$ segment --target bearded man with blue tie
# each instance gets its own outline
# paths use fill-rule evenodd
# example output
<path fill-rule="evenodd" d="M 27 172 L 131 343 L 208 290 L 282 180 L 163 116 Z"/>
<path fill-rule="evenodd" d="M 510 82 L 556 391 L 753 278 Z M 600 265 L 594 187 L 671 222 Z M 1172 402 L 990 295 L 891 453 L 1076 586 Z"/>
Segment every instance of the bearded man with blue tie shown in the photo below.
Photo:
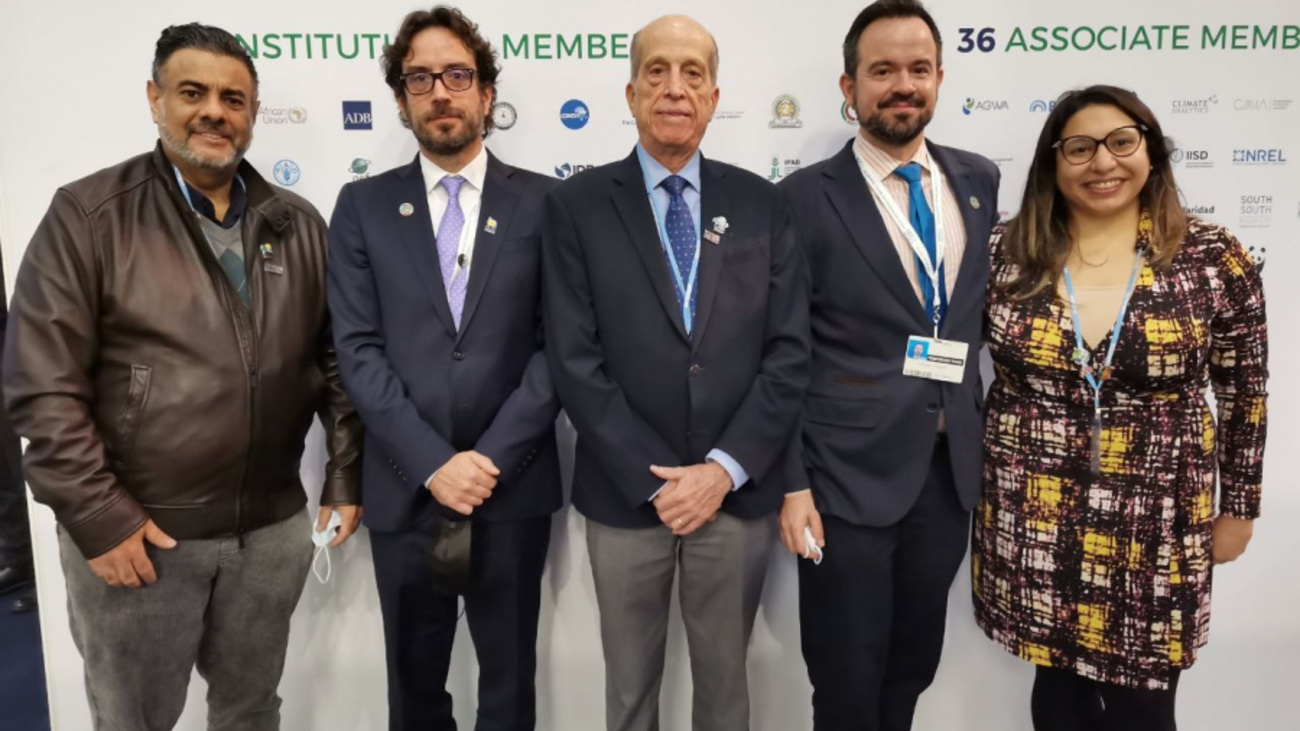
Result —
<path fill-rule="evenodd" d="M 656 728 L 672 585 L 677 575 L 694 679 L 693 728 L 697 731 L 747 730 L 749 714 L 745 659 L 784 490 L 778 467 L 807 384 L 808 342 L 805 267 L 789 211 L 770 184 L 749 172 L 704 158 L 698 148 L 718 101 L 718 49 L 710 33 L 690 18 L 668 15 L 637 32 L 631 46 L 632 78 L 625 93 L 640 136 L 635 151 L 624 160 L 583 172 L 558 187 L 547 199 L 543 240 L 544 306 L 549 363 L 563 405 L 577 431 L 573 502 L 586 521 L 606 665 L 606 718 L 609 731 L 652 731 Z"/>

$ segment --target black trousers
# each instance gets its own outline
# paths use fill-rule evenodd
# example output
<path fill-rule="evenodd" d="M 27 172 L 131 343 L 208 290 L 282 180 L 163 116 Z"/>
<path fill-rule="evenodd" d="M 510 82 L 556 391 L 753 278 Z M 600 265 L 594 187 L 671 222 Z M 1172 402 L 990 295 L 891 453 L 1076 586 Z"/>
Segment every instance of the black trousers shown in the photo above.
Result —
<path fill-rule="evenodd" d="M 480 669 L 476 731 L 532 731 L 536 725 L 535 696 L 536 647 L 542 575 L 549 544 L 551 516 L 503 522 L 474 521 L 471 555 L 472 589 L 464 596 L 465 610 Z M 434 587 L 426 556 L 434 535 L 433 525 L 395 533 L 371 531 L 371 542 L 385 635 L 390 731 L 455 731 L 451 696 L 445 689 L 458 617 L 458 597 L 441 594 Z"/>
<path fill-rule="evenodd" d="M 1034 731 L 1176 731 L 1174 710 L 1179 671 L 1174 670 L 1166 690 L 1133 689 L 1087 679 L 1068 670 L 1037 667 L 1031 702 Z"/>
<path fill-rule="evenodd" d="M 21 452 L 19 442 L 13 432 L 4 409 L 0 404 L 0 569 L 11 568 L 20 574 L 31 576 L 33 570 L 30 531 L 25 489 L 21 468 Z"/>
<path fill-rule="evenodd" d="M 888 527 L 865 527 L 823 514 L 827 556 L 819 566 L 802 559 L 799 563 L 802 649 L 813 688 L 814 731 L 907 731 L 911 726 L 917 700 L 934 678 L 942 651 L 949 588 L 964 557 L 968 538 L 969 514 L 958 503 L 945 440 L 937 443 L 924 488 L 915 505 L 901 521 Z"/>

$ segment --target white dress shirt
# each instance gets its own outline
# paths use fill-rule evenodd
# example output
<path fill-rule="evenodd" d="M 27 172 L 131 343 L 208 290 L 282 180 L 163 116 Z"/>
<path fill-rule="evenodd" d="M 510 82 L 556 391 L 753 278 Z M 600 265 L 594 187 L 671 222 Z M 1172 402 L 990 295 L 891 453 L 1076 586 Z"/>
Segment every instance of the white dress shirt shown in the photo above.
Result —
<path fill-rule="evenodd" d="M 488 161 L 487 151 L 484 146 L 475 158 L 459 172 L 451 173 L 443 170 L 421 153 L 419 158 L 427 195 L 433 230 L 436 237 L 449 201 L 448 193 L 440 184 L 443 178 L 454 174 L 466 179 L 459 191 L 458 200 L 465 222 L 461 232 L 458 250 L 457 275 L 468 276 L 478 227 L 479 214 Z"/>

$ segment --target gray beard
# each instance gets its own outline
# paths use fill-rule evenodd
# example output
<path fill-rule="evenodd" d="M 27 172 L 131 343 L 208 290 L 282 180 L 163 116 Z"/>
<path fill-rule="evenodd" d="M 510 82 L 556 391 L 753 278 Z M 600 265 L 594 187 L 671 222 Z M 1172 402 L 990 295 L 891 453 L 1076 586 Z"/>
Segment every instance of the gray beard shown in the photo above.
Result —
<path fill-rule="evenodd" d="M 242 147 L 237 147 L 228 160 L 215 160 L 198 156 L 181 140 L 171 135 L 167 129 L 163 118 L 158 125 L 158 133 L 165 149 L 169 151 L 175 157 L 194 167 L 215 172 L 220 172 L 228 170 L 239 165 L 251 144 L 251 140 Z"/>

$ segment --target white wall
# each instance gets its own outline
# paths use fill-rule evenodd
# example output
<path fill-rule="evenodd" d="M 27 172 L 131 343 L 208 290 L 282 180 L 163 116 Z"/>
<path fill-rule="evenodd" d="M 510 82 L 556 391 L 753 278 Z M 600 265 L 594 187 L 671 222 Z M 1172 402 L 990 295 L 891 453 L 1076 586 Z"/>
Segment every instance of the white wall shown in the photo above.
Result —
<path fill-rule="evenodd" d="M 1300 434 L 1295 418 L 1300 389 L 1285 364 L 1300 351 L 1291 274 L 1300 270 L 1294 243 L 1300 233 L 1300 51 L 1200 49 L 1200 26 L 1300 24 L 1294 3 L 1276 0 L 1053 3 L 1007 0 L 997 4 L 931 0 L 944 35 L 946 76 L 931 138 L 978 151 L 1003 165 L 1002 211 L 1016 208 L 1032 146 L 1044 117 L 1029 106 L 1075 85 L 1104 81 L 1136 88 L 1184 149 L 1209 151 L 1213 169 L 1177 169 L 1190 206 L 1214 206 L 1208 217 L 1231 227 L 1265 257 L 1273 335 L 1272 435 L 1265 475 L 1264 516 L 1246 558 L 1217 572 L 1213 639 L 1183 683 L 1179 701 L 1183 728 L 1191 731 L 1300 728 L 1296 660 L 1300 653 L 1300 628 L 1293 617 L 1300 595 L 1292 560 L 1300 553 L 1300 497 L 1289 487 L 1300 460 L 1289 448 Z M 278 3 L 139 0 L 128 4 L 66 0 L 57 4 L 6 2 L 0 12 L 0 237 L 11 283 L 23 250 L 57 186 L 150 148 L 155 138 L 143 94 L 154 43 L 164 25 L 200 19 L 238 33 L 346 33 L 393 33 L 412 1 Z M 659 12 L 691 12 L 714 32 L 721 47 L 720 112 L 703 144 L 706 154 L 768 175 L 773 159 L 811 163 L 835 151 L 855 129 L 840 118 L 838 45 L 862 2 L 796 3 L 771 0 L 717 0 L 651 8 L 634 2 L 493 3 L 480 0 L 463 6 L 496 45 L 525 33 L 630 33 Z M 409 160 L 416 150 L 409 133 L 399 126 L 375 61 L 334 59 L 258 59 L 264 106 L 305 108 L 305 124 L 259 125 L 250 160 L 266 174 L 280 158 L 297 161 L 304 177 L 295 187 L 328 215 L 354 158 L 367 159 L 372 174 Z M 386 727 L 382 632 L 365 533 L 335 554 L 335 579 L 325 588 L 311 580 L 295 620 L 283 694 L 285 728 L 372 731 Z M 627 60 L 527 60 L 505 58 L 499 96 L 517 108 L 518 124 L 491 137 L 491 148 L 513 164 L 549 173 L 561 164 L 594 165 L 625 156 L 635 140 L 623 99 Z M 603 690 L 597 619 L 581 519 L 567 509 L 557 517 L 545 585 L 538 672 L 540 729 L 600 729 Z M 953 588 L 945 659 L 934 687 L 924 696 L 916 725 L 922 731 L 981 729 L 1027 731 L 1030 668 L 984 639 L 971 620 L 968 580 L 964 571 Z M 810 728 L 809 690 L 799 650 L 794 560 L 781 554 L 772 562 L 750 660 L 755 730 L 794 731 Z M 66 628 L 65 597 L 50 512 L 38 506 L 34 514 L 52 715 L 58 731 L 89 729 L 80 662 Z M 1015 27 L 1107 24 L 1188 25 L 1189 50 L 1029 52 L 1005 49 Z M 666 729 L 688 728 L 690 681 L 680 623 L 674 619 L 664 696 Z M 451 683 L 463 727 L 472 728 L 473 659 L 462 631 Z M 343 131 L 340 101 L 369 99 L 375 112 L 374 131 Z M 798 129 L 769 129 L 772 101 L 784 92 L 798 97 L 803 125 Z M 1272 195 L 1271 221 L 1264 227 L 1242 227 L 1241 195 Z M 1232 165 L 1232 150 L 1279 147 L 1290 164 L 1256 167 Z M 576 133 L 559 125 L 558 107 L 572 97 L 587 102 L 591 123 Z M 994 28 L 996 51 L 959 53 L 961 27 Z M 196 678 L 181 729 L 203 729 L 203 683 Z M 313 433 L 305 470 L 310 484 L 319 484 L 323 451 Z M 1218 97 L 1205 114 L 1175 114 L 1174 103 Z M 1006 109 L 961 111 L 965 98 L 1006 103 Z M 1257 99 L 1270 100 L 1266 111 L 1236 111 Z"/>

